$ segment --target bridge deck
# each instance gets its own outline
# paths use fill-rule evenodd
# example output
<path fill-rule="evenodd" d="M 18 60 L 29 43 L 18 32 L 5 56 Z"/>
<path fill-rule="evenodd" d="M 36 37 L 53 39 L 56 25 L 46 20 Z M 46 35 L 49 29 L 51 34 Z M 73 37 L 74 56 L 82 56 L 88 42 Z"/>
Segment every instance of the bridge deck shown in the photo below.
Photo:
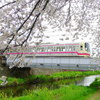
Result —
<path fill-rule="evenodd" d="M 65 69 L 80 70 L 99 70 L 100 68 L 98 67 L 99 63 L 99 60 L 91 58 L 79 57 L 37 57 L 27 56 L 25 59 L 25 67 L 30 67 L 35 68 L 33 67 L 42 68 L 50 68 L 54 69 L 52 68 L 59 69 Z M 12 61 L 13 60 L 9 60 L 6 62 L 10 65 Z M 30 62 L 30 64 L 27 63 Z"/>

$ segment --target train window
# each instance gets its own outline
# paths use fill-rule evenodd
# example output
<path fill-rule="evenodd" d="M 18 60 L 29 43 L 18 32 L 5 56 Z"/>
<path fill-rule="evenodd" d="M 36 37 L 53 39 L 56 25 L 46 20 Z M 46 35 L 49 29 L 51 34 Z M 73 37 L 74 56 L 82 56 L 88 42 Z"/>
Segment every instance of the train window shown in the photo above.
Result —
<path fill-rule="evenodd" d="M 64 51 L 65 47 L 56 47 L 55 46 L 54 51 L 61 52 L 59 51 Z"/>
<path fill-rule="evenodd" d="M 48 48 L 47 46 L 45 52 L 48 52 Z"/>
<path fill-rule="evenodd" d="M 38 47 L 37 52 L 40 52 L 41 49 L 39 48 Z"/>
<path fill-rule="evenodd" d="M 52 53 L 54 51 L 54 47 L 52 47 Z"/>
<path fill-rule="evenodd" d="M 69 45 L 67 48 L 67 51 L 69 51 Z"/>
<path fill-rule="evenodd" d="M 53 51 L 56 52 L 56 47 L 53 47 Z"/>
<path fill-rule="evenodd" d="M 58 48 L 57 46 L 56 51 L 59 51 L 59 47 Z"/>
<path fill-rule="evenodd" d="M 36 48 L 36 52 L 39 52 L 39 48 Z"/>
<path fill-rule="evenodd" d="M 79 51 L 79 46 L 76 46 L 76 50 Z"/>
<path fill-rule="evenodd" d="M 58 51 L 63 51 L 63 49 L 64 48 L 60 47 L 59 46 Z"/>
<path fill-rule="evenodd" d="M 43 48 L 43 52 L 46 52 L 46 48 Z"/>
<path fill-rule="evenodd" d="M 64 47 L 60 47 L 59 50 L 59 51 L 63 51 L 64 49 Z"/>
<path fill-rule="evenodd" d="M 41 52 L 44 52 L 44 48 L 41 48 Z"/>
<path fill-rule="evenodd" d="M 85 43 L 85 49 L 86 51 L 90 51 L 89 44 L 90 43 Z"/>
<path fill-rule="evenodd" d="M 42 52 L 42 48 L 38 48 L 40 49 L 37 51 Z"/>
<path fill-rule="evenodd" d="M 71 51 L 71 46 L 69 46 L 69 51 Z"/>
<path fill-rule="evenodd" d="M 76 46 L 75 47 L 75 51 L 78 51 L 78 48 L 80 47 Z"/>
<path fill-rule="evenodd" d="M 71 46 L 71 51 L 73 51 L 73 46 Z"/>
<path fill-rule="evenodd" d="M 50 48 L 49 46 L 47 51 L 50 52 L 51 51 Z"/>
<path fill-rule="evenodd" d="M 42 52 L 42 48 L 40 48 L 40 52 Z"/>
<path fill-rule="evenodd" d="M 58 51 L 62 51 L 62 47 L 58 47 Z"/>
<path fill-rule="evenodd" d="M 61 47 L 59 47 L 59 51 L 63 51 L 63 48 Z"/>
<path fill-rule="evenodd" d="M 53 47 L 51 47 L 51 52 L 53 52 Z"/>
<path fill-rule="evenodd" d="M 41 52 L 41 47 L 40 49 L 39 47 L 35 49 L 34 52 Z"/>
<path fill-rule="evenodd" d="M 46 51 L 47 53 L 48 51 L 48 46 Z"/>
<path fill-rule="evenodd" d="M 83 50 L 83 46 L 81 44 L 80 49 L 81 50 Z"/>
<path fill-rule="evenodd" d="M 46 52 L 46 48 L 44 48 L 44 52 Z"/>
<path fill-rule="evenodd" d="M 58 47 L 55 47 L 55 51 L 57 52 L 58 51 Z"/>
<path fill-rule="evenodd" d="M 78 51 L 78 46 L 73 46 L 75 47 L 75 51 Z"/>
<path fill-rule="evenodd" d="M 48 52 L 53 52 L 53 47 L 48 47 L 48 51 L 47 49 Z"/>
<path fill-rule="evenodd" d="M 73 51 L 73 46 L 69 46 L 69 51 Z"/>
<path fill-rule="evenodd" d="M 58 51 L 60 50 L 59 47 L 58 48 L 57 46 L 56 51 L 60 52 Z"/>
<path fill-rule="evenodd" d="M 73 46 L 71 46 L 71 51 L 73 51 Z"/>
<path fill-rule="evenodd" d="M 68 46 L 66 46 L 66 51 L 68 51 Z"/>
<path fill-rule="evenodd" d="M 75 51 L 75 46 L 73 46 L 73 51 Z"/>
<path fill-rule="evenodd" d="M 55 49 L 56 53 L 58 49 L 57 50 L 57 46 Z"/>
<path fill-rule="evenodd" d="M 56 53 L 58 51 L 58 47 L 56 47 Z"/>
<path fill-rule="evenodd" d="M 55 52 L 56 51 L 56 47 L 53 47 L 53 51 Z"/>
<path fill-rule="evenodd" d="M 65 51 L 65 47 L 63 47 L 63 51 Z"/>

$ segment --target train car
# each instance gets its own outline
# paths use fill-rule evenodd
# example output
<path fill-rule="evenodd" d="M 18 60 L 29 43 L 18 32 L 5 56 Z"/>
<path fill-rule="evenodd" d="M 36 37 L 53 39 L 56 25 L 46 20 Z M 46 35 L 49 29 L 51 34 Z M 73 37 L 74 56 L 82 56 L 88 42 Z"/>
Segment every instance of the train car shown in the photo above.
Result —
<path fill-rule="evenodd" d="M 84 42 L 82 43 L 76 43 L 62 44 L 58 44 L 50 45 L 52 44 L 46 45 L 44 45 L 36 46 L 36 49 L 32 52 L 35 52 L 36 56 L 78 56 L 89 57 L 90 55 L 90 48 L 89 43 Z"/>
<path fill-rule="evenodd" d="M 5 54 L 25 54 L 27 57 L 27 55 L 32 56 L 78 56 L 83 57 L 81 56 L 85 57 L 89 57 L 90 55 L 90 48 L 89 43 L 84 42 L 82 43 L 76 43 L 62 44 L 48 44 L 44 45 L 42 44 L 38 46 L 29 47 L 27 52 L 27 49 L 26 52 L 20 53 L 22 52 L 16 52 L 16 47 L 13 48 L 13 50 L 9 50 L 11 51 Z"/>

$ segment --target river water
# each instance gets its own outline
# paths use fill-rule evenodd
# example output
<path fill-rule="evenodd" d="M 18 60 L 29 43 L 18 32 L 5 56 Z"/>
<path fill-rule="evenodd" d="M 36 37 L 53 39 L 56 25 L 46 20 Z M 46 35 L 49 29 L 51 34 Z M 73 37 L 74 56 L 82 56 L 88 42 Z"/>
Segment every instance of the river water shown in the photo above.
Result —
<path fill-rule="evenodd" d="M 73 84 L 85 86 L 90 86 L 90 84 L 96 79 L 94 78 L 100 77 L 100 75 L 93 75 L 91 76 L 84 77 L 82 78 L 78 78 L 70 79 L 62 80 L 54 82 L 45 83 L 39 84 L 29 84 L 21 86 L 14 87 L 4 88 L 1 89 L 0 92 L 4 92 L 5 93 L 9 96 L 13 95 L 11 96 L 14 96 L 12 97 L 19 96 L 23 95 L 24 92 L 28 90 L 35 90 L 40 89 L 46 87 L 50 89 L 56 89 L 62 86 L 62 85 L 67 86 L 65 85 Z"/>
<path fill-rule="evenodd" d="M 97 77 L 100 77 L 100 75 L 94 75 L 90 76 L 84 77 L 85 78 L 76 84 L 78 85 L 87 86 L 91 86 L 89 85 L 94 82 Z"/>

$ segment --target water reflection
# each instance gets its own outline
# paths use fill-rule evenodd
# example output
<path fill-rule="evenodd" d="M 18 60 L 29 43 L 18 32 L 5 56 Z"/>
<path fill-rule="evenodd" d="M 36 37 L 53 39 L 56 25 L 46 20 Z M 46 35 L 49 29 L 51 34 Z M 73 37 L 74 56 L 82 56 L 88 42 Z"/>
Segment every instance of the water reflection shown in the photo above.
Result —
<path fill-rule="evenodd" d="M 78 85 L 87 86 L 91 86 L 89 85 L 94 82 L 97 77 L 100 77 L 100 75 L 92 75 L 94 76 L 90 76 L 86 77 L 81 81 L 76 84 Z"/>

